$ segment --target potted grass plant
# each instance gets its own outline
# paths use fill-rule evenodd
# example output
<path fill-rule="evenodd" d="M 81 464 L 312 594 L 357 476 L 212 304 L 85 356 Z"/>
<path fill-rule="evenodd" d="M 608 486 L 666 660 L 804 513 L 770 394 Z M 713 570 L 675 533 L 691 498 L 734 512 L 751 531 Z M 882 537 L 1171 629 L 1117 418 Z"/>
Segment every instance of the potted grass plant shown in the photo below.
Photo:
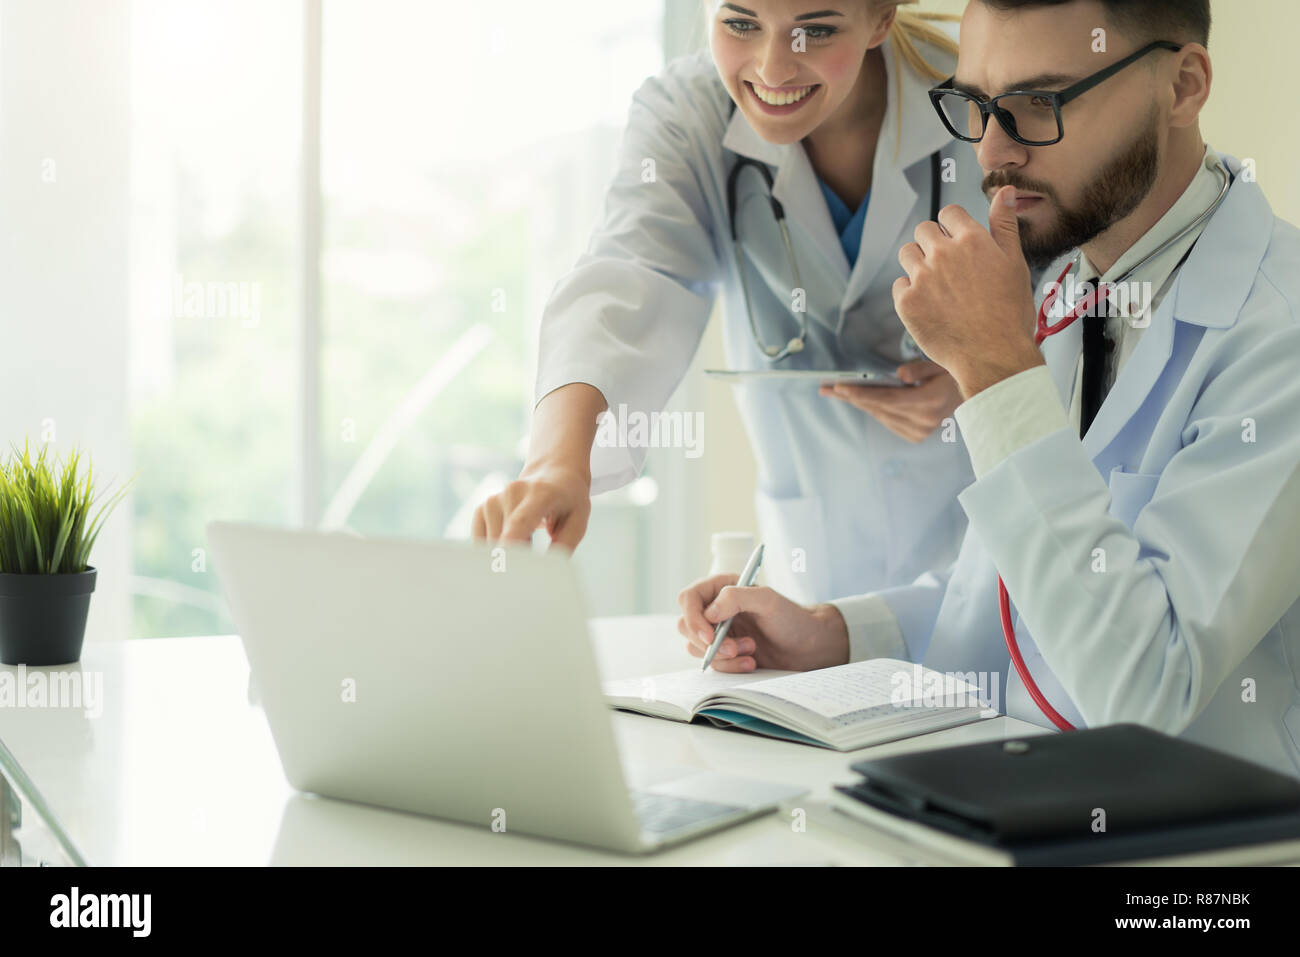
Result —
<path fill-rule="evenodd" d="M 96 583 L 97 570 L 88 565 L 89 554 L 105 519 L 126 493 L 126 485 L 103 501 L 95 494 L 90 461 L 81 472 L 81 456 L 75 449 L 63 463 L 48 458 L 46 445 L 34 459 L 26 443 L 21 453 L 15 447 L 7 461 L 0 461 L 0 663 L 11 665 L 58 665 L 80 659 L 90 599 Z"/>

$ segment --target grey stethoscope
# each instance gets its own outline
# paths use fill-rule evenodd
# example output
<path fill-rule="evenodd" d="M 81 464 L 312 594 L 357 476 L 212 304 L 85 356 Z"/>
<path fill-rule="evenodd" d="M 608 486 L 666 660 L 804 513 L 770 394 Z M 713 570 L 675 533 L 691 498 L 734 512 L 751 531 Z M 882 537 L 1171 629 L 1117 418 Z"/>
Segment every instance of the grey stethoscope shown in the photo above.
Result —
<path fill-rule="evenodd" d="M 737 231 L 736 212 L 736 194 L 739 175 L 745 167 L 750 166 L 760 173 L 766 185 L 769 203 L 781 232 L 794 282 L 792 289 L 803 288 L 787 225 L 783 207 L 773 194 L 773 180 L 766 164 L 742 156 L 733 167 L 728 177 L 727 192 L 731 239 L 752 337 L 761 354 L 770 362 L 775 363 L 804 350 L 807 333 L 807 310 L 798 313 L 799 333 L 788 341 L 783 347 L 765 344 L 758 330 L 750 298 Z M 937 151 L 931 155 L 931 203 L 930 220 L 937 220 L 940 207 L 941 189 L 941 156 Z"/>

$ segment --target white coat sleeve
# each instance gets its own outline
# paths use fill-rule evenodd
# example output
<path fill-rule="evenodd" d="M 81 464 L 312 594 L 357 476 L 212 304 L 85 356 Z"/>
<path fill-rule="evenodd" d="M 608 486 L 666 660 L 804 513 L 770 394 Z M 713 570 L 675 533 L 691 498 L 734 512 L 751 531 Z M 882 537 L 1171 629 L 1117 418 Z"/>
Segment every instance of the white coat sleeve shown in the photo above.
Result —
<path fill-rule="evenodd" d="M 713 119 L 714 105 L 695 96 L 681 78 L 665 73 L 647 80 L 633 97 L 616 173 L 607 193 L 603 218 L 572 271 L 557 283 L 545 307 L 541 322 L 535 403 L 555 389 L 573 382 L 588 383 L 602 392 L 613 414 L 626 405 L 626 412 L 660 412 L 686 372 L 711 313 L 720 271 L 704 184 L 709 166 L 702 144 L 708 137 L 690 131 Z M 606 447 L 596 442 L 591 457 L 593 494 L 619 487 L 637 476 L 644 465 L 645 448 Z M 721 128 L 714 137 L 716 150 L 721 140 Z"/>
<path fill-rule="evenodd" d="M 876 592 L 833 600 L 829 603 L 836 607 L 845 621 L 849 634 L 851 662 L 883 657 L 919 662 L 923 658 L 941 606 L 947 585 L 956 566 L 951 564 L 946 570 L 924 572 L 911 584 L 896 586 Z"/>
<path fill-rule="evenodd" d="M 1293 364 L 1275 357 L 1300 355 L 1300 324 L 1293 322 L 1232 359 L 1202 389 L 1183 429 L 1182 444 L 1159 474 L 1117 473 L 1107 485 L 1072 428 L 1063 428 L 1016 451 L 958 496 L 1044 659 L 1089 726 L 1132 721 L 1176 736 L 1187 728 L 1223 682 L 1300 596 L 1300 570 L 1290 557 L 1300 533 L 1300 433 L 1295 424 L 1300 388 Z M 1131 527 L 1111 514 L 1112 495 L 1127 497 L 1136 510 Z"/>
<path fill-rule="evenodd" d="M 957 407 L 954 414 L 969 455 L 975 477 L 980 479 L 1013 452 L 1071 424 L 1048 367 L 1040 365 L 1011 376 L 977 394 Z"/>

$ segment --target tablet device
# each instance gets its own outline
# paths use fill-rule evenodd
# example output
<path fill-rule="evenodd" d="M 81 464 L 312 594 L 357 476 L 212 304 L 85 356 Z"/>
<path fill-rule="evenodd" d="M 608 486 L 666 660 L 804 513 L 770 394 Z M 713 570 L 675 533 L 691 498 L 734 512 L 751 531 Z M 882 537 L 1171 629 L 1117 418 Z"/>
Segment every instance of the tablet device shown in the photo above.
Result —
<path fill-rule="evenodd" d="M 892 372 L 877 371 L 807 370 L 731 370 L 707 369 L 704 375 L 717 379 L 735 383 L 793 381 L 803 380 L 811 383 L 828 384 L 846 383 L 862 385 L 898 387 L 909 387 L 916 384 L 903 382 Z"/>

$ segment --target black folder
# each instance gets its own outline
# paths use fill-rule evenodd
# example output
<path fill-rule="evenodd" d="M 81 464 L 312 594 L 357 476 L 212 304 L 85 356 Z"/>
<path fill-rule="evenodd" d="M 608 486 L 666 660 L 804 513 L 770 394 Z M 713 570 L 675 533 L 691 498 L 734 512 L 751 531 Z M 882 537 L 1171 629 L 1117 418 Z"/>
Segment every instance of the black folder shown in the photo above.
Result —
<path fill-rule="evenodd" d="M 985 849 L 1002 852 L 1016 865 L 1080 865 L 1150 859 L 1248 845 L 1300 840 L 1300 780 L 1213 749 L 1133 724 L 1120 725 L 909 753 L 852 764 L 864 780 L 835 788 L 844 795 L 896 818 L 925 825 Z"/>

